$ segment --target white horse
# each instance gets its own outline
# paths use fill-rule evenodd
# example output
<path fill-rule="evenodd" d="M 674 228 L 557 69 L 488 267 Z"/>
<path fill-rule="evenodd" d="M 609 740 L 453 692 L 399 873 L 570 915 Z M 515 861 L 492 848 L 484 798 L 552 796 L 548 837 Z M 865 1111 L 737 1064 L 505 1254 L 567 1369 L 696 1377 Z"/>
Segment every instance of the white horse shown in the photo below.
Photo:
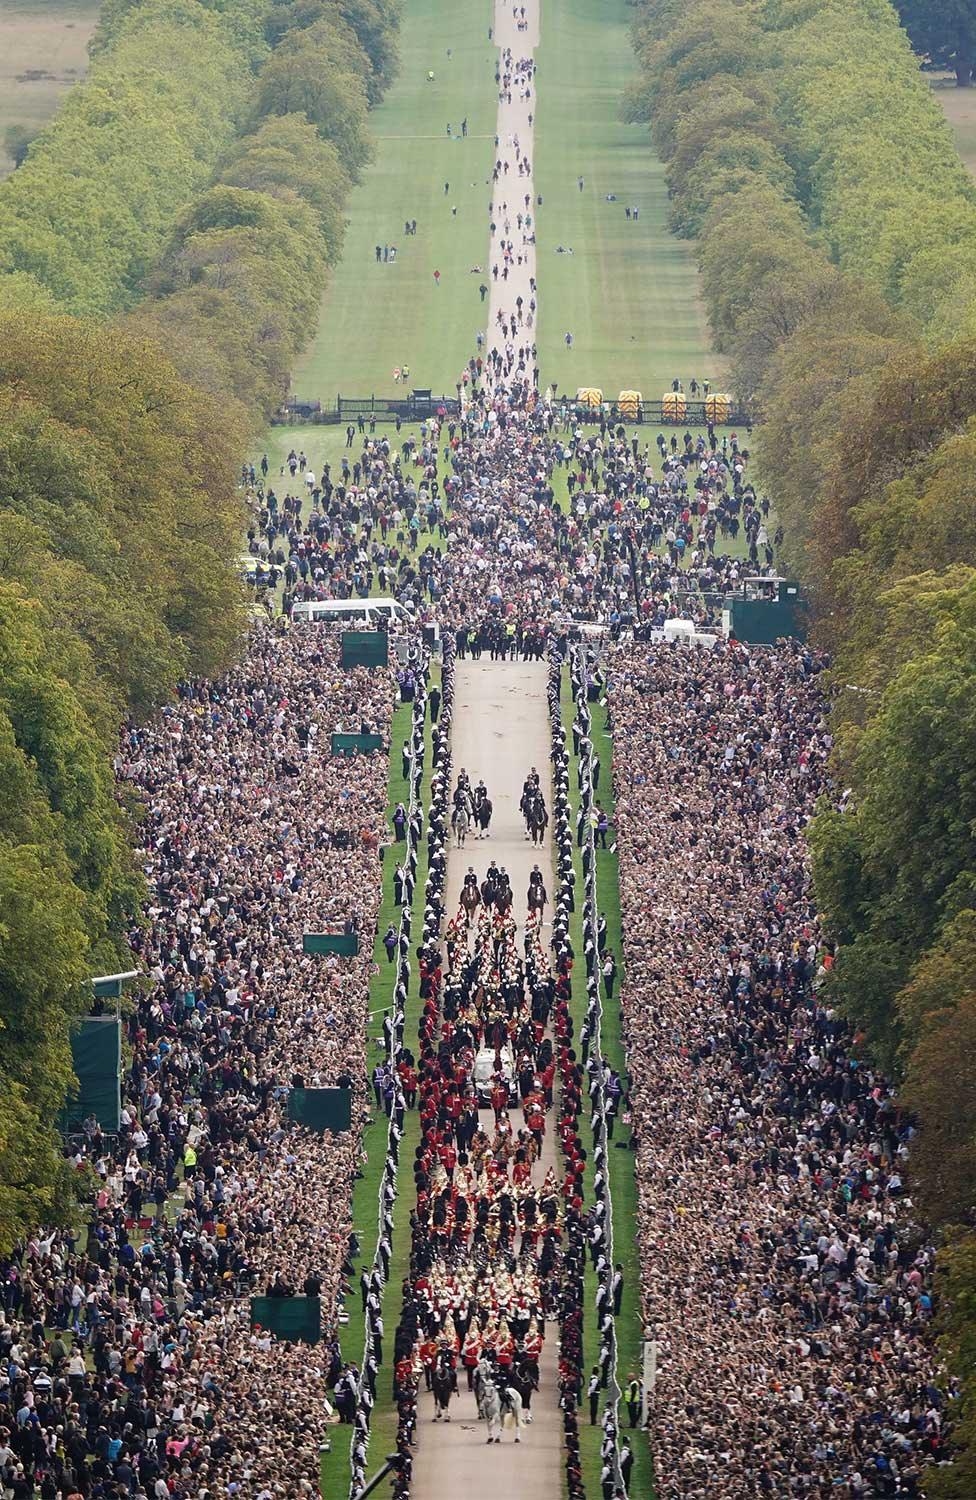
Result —
<path fill-rule="evenodd" d="M 514 1387 L 508 1385 L 500 1392 L 495 1379 L 495 1370 L 489 1361 L 482 1359 L 476 1368 L 475 1389 L 479 1414 L 486 1423 L 488 1430 L 487 1443 L 500 1443 L 504 1415 L 511 1412 L 515 1423 L 515 1442 L 520 1443 L 523 1423 L 523 1406 L 520 1394 Z"/>

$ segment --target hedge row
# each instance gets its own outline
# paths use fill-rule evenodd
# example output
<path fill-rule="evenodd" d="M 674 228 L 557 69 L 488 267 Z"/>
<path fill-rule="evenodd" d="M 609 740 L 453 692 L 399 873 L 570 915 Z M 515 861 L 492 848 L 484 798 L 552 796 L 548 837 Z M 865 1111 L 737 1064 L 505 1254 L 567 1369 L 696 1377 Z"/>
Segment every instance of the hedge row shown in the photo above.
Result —
<path fill-rule="evenodd" d="M 347 192 L 372 154 L 367 112 L 395 73 L 398 8 L 394 0 L 222 0 L 109 0 L 94 41 L 92 73 L 33 145 L 22 167 L 0 189 L 0 277 L 0 306 L 101 316 L 130 313 L 127 330 L 158 339 L 185 376 L 222 399 L 239 401 L 252 421 L 274 409 L 287 387 L 290 365 L 314 321 L 329 266 L 341 253 Z"/>
<path fill-rule="evenodd" d="M 796 202 L 824 252 L 842 268 L 866 280 L 921 322 L 931 341 L 976 330 L 976 189 L 959 158 L 949 129 L 889 0 L 762 0 L 755 6 L 720 0 L 687 10 L 668 0 L 648 0 L 640 8 L 635 40 L 646 70 L 627 95 L 629 117 L 652 119 L 658 145 L 668 162 L 675 231 L 692 236 L 701 232 L 708 210 L 728 192 L 762 185 L 783 202 Z"/>

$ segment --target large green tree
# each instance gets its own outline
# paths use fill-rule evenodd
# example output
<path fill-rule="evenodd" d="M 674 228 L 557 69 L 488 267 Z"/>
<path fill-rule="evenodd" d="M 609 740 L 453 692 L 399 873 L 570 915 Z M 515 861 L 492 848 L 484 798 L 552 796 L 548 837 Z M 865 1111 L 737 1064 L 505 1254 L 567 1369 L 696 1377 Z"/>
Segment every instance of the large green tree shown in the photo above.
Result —
<path fill-rule="evenodd" d="M 943 621 L 934 640 L 898 671 L 860 737 L 851 766 L 856 796 L 848 812 L 821 811 L 811 832 L 816 893 L 830 927 L 843 943 L 830 981 L 848 1016 L 867 1027 L 875 1052 L 893 1066 L 902 1032 L 896 999 L 916 963 L 960 909 L 971 904 L 976 850 L 976 623 L 971 614 Z"/>
<path fill-rule="evenodd" d="M 976 0 L 895 0 L 897 10 L 915 48 L 935 63 L 955 73 L 958 87 L 972 85 L 976 66 Z"/>
<path fill-rule="evenodd" d="M 118 674 L 126 706 L 140 713 L 171 695 L 181 674 L 219 671 L 233 653 L 242 620 L 242 595 L 233 568 L 244 517 L 233 479 L 242 435 L 215 403 L 183 383 L 157 346 L 70 319 L 0 315 L 0 383 L 6 387 L 0 403 L 0 513 L 13 512 L 46 535 L 52 559 L 90 572 L 97 601 L 105 601 L 104 589 L 116 592 L 103 617 L 99 605 L 86 611 L 83 589 L 75 601 L 60 584 L 54 600 L 57 624 L 88 622 L 83 632 L 100 664 Z M 7 577 L 19 577 L 16 550 L 7 545 Z"/>
<path fill-rule="evenodd" d="M 16 586 L 0 583 L 0 1114 L 0 1254 L 37 1222 L 58 1217 L 70 1204 L 54 1121 L 72 1081 L 69 1035 L 73 1023 L 86 1011 L 90 973 L 119 962 L 118 934 L 123 913 L 134 911 L 138 888 L 131 872 L 128 843 L 115 795 L 110 761 L 85 713 L 81 696 L 65 675 L 59 642 L 46 629 L 44 607 Z"/>

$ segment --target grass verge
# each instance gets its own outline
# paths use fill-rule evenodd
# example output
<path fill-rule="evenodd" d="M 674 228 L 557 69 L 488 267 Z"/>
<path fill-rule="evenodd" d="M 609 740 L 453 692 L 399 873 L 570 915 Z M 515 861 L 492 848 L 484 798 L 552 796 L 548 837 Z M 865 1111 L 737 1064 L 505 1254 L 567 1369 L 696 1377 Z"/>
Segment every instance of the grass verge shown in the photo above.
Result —
<path fill-rule="evenodd" d="M 375 159 L 349 200 L 349 223 L 342 256 L 324 296 L 316 338 L 294 371 L 292 385 L 296 395 L 332 404 L 337 394 L 360 397 L 393 395 L 393 368 L 409 366 L 408 388 L 432 388 L 435 395 L 452 394 L 461 369 L 475 349 L 476 332 L 485 327 L 487 305 L 478 295 L 488 252 L 488 213 L 497 99 L 493 77 L 497 51 L 487 35 L 493 12 L 487 0 L 462 8 L 441 0 L 407 0 L 400 33 L 400 73 L 381 104 L 371 113 L 370 124 L 376 143 Z M 376 262 L 375 245 L 397 248 L 396 262 Z M 417 220 L 417 234 L 403 236 L 406 220 Z M 468 135 L 459 139 L 460 125 L 466 118 Z"/>
<path fill-rule="evenodd" d="M 87 46 L 98 22 L 99 0 L 5 0 L 0 10 L 0 180 L 14 169 L 14 162 L 5 147 L 6 130 L 14 126 L 32 135 L 42 130 L 59 106 L 66 91 L 85 76 L 88 66 Z"/>
<path fill-rule="evenodd" d="M 634 12 L 625 0 L 546 0 L 542 14 L 533 184 L 544 201 L 538 210 L 539 360 L 543 384 L 556 380 L 562 392 L 595 385 L 613 398 L 623 389 L 640 389 L 648 400 L 660 398 L 675 376 L 713 379 L 713 390 L 720 387 L 723 366 L 711 351 L 692 248 L 668 229 L 668 196 L 663 165 L 653 149 L 645 126 L 623 124 L 618 116 L 624 88 L 636 72 L 629 31 Z M 639 208 L 638 221 L 626 218 L 625 208 Z M 567 332 L 573 333 L 572 349 L 563 341 Z"/>

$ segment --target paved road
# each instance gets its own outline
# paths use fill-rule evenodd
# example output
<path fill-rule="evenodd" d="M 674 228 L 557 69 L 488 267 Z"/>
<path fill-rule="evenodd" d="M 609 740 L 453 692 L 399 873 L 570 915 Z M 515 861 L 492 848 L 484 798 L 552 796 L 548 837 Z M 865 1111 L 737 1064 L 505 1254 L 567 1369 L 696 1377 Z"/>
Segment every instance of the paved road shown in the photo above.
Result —
<path fill-rule="evenodd" d="M 546 690 L 547 670 L 545 663 L 494 662 L 457 662 L 452 746 L 454 783 L 464 766 L 473 785 L 483 778 L 493 805 L 491 837 L 484 841 L 469 839 L 464 850 L 450 849 L 446 901 L 448 914 L 455 912 L 465 871 L 471 865 L 481 879 L 492 858 L 509 873 L 514 894 L 514 913 L 521 930 L 527 910 L 526 894 L 531 866 L 539 862 L 551 900 L 554 888 L 551 841 L 537 849 L 526 839 L 519 807 L 523 782 L 532 765 L 539 771 L 548 807 L 552 806 Z M 559 1500 L 562 1490 L 562 1426 L 557 1401 L 558 1325 L 549 1322 L 540 1367 L 540 1390 L 533 1398 L 533 1424 L 525 1427 L 521 1444 L 515 1445 L 511 1428 L 506 1428 L 501 1444 L 489 1446 L 461 1372 L 462 1395 L 452 1403 L 452 1423 L 433 1423 L 432 1399 L 422 1390 L 418 1410 L 418 1434 L 412 1490 L 416 1500 Z M 550 1165 L 557 1169 L 553 1118 L 550 1112 L 541 1160 L 533 1174 L 539 1182 Z M 521 1125 L 521 1112 L 513 1112 L 513 1126 Z M 490 1126 L 491 1111 L 482 1111 L 483 1122 Z"/>
<path fill-rule="evenodd" d="M 524 209 L 524 199 L 527 194 L 533 219 L 537 211 L 532 173 L 519 175 L 516 142 L 532 168 L 533 160 L 533 128 L 528 119 L 535 114 L 535 84 L 532 80 L 530 99 L 520 99 L 521 87 L 513 78 L 511 103 L 499 99 L 496 133 L 500 142 L 495 157 L 504 165 L 493 196 L 491 217 L 497 228 L 490 250 L 489 268 L 499 265 L 499 279 L 490 278 L 490 298 L 487 343 L 489 351 L 497 347 L 504 354 L 509 338 L 500 336 L 497 319 L 500 310 L 507 318 L 516 312 L 516 298 L 523 297 L 524 315 L 528 319 L 531 296 L 530 279 L 536 276 L 536 244 L 522 244 L 523 233 L 517 225 L 516 214 Z M 514 63 L 531 56 L 539 41 L 540 17 L 539 0 L 525 0 L 527 31 L 519 31 L 512 4 L 495 0 L 494 40 L 501 58 L 506 48 L 511 48 Z M 506 281 L 502 276 L 499 240 L 512 240 L 516 257 Z M 517 330 L 513 348 L 534 343 L 535 331 L 527 327 Z M 507 219 L 510 231 L 504 230 Z"/>

